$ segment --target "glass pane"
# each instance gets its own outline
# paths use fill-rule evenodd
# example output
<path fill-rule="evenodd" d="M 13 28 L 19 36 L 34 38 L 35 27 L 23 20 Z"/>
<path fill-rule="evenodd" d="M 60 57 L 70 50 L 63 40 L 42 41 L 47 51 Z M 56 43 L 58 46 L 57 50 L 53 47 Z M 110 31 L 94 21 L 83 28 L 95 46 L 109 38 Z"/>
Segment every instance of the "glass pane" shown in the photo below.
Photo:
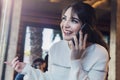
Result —
<path fill-rule="evenodd" d="M 25 43 L 24 52 L 24 62 L 32 64 L 30 63 L 31 59 L 30 61 L 30 55 L 34 55 L 32 56 L 36 55 L 37 59 L 38 57 L 42 57 L 44 59 L 48 52 L 51 46 L 55 43 L 61 40 L 62 38 L 61 31 L 58 29 L 47 28 L 35 27 L 27 26 L 26 31 Z M 38 50 L 43 49 L 40 51 L 36 52 L 37 50 L 38 47 Z M 37 49 L 34 49 L 35 48 Z"/>

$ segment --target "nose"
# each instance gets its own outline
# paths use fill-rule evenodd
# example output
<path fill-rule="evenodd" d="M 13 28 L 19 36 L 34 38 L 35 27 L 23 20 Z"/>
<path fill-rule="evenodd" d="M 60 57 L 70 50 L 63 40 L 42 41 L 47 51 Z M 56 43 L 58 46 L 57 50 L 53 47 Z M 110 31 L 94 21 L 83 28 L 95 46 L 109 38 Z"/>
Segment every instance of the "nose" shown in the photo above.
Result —
<path fill-rule="evenodd" d="M 64 23 L 64 27 L 69 28 L 70 27 L 70 23 L 69 20 L 66 20 Z"/>

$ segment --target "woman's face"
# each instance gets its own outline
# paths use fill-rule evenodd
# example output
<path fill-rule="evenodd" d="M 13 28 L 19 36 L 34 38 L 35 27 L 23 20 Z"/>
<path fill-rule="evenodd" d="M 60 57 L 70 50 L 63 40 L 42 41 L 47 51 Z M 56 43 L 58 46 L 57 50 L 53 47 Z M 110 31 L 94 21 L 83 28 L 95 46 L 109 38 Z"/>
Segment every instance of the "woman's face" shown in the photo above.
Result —
<path fill-rule="evenodd" d="M 64 39 L 68 41 L 72 39 L 74 37 L 72 36 L 76 36 L 74 35 L 79 31 L 82 24 L 80 21 L 80 20 L 77 15 L 77 14 L 72 12 L 72 8 L 70 8 L 72 7 L 68 8 L 66 12 L 62 15 L 62 20 L 60 24 L 62 33 Z"/>

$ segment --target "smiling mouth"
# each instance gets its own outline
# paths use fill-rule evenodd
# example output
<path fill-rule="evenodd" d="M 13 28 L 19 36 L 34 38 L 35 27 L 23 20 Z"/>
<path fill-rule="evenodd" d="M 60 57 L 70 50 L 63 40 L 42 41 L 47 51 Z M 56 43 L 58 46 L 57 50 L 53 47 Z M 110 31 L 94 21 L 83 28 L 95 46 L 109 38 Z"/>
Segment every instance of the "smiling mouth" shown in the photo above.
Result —
<path fill-rule="evenodd" d="M 68 35 L 72 34 L 72 31 L 64 31 L 65 36 L 66 35 Z"/>

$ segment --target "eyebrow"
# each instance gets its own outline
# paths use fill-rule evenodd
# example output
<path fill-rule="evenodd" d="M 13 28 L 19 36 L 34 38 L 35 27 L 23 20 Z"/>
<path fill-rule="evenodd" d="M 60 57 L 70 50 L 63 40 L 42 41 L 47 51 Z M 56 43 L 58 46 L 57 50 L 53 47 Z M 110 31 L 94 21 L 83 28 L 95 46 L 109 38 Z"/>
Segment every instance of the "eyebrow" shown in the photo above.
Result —
<path fill-rule="evenodd" d="M 72 16 L 71 15 L 71 19 L 74 19 L 80 21 L 80 19 L 76 18 Z M 64 17 L 68 17 L 65 15 L 61 16 Z"/>
<path fill-rule="evenodd" d="M 70 17 L 73 19 L 77 19 L 76 20 L 80 21 L 80 19 L 74 17 Z"/>
<path fill-rule="evenodd" d="M 62 17 L 66 17 L 66 15 L 62 15 Z"/>

